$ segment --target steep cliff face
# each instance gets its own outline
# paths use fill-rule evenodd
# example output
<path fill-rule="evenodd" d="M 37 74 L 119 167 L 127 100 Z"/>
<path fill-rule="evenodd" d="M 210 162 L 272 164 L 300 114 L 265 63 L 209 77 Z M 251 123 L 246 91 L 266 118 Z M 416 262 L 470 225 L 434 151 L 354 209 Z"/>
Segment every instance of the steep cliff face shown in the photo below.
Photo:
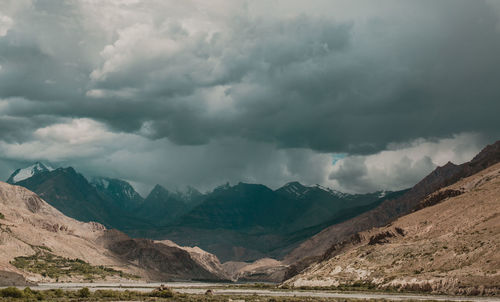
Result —
<path fill-rule="evenodd" d="M 419 203 L 416 211 L 408 215 L 401 217 L 388 226 L 358 233 L 357 239 L 333 247 L 323 255 L 323 259 L 289 280 L 285 283 L 294 286 L 325 286 L 330 287 L 360 285 L 382 288 L 392 288 L 454 294 L 500 294 L 500 212 L 500 164 L 496 164 L 482 171 L 435 192 Z"/>

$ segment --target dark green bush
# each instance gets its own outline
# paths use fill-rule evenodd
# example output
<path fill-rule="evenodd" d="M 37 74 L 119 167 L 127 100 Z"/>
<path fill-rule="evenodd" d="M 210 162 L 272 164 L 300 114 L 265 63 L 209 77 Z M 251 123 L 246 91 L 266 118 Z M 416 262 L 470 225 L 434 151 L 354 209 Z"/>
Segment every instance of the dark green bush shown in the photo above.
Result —
<path fill-rule="evenodd" d="M 4 213 L 3 215 L 0 211 L 0 219 L 5 219 Z"/>
<path fill-rule="evenodd" d="M 31 290 L 31 288 L 30 287 L 26 287 L 23 291 L 24 298 L 25 297 L 33 297 L 35 296 L 35 292 Z"/>
<path fill-rule="evenodd" d="M 91 294 L 89 289 L 86 287 L 82 288 L 78 291 L 78 296 L 82 298 L 86 298 L 90 297 Z"/>
<path fill-rule="evenodd" d="M 15 287 L 8 287 L 4 289 L 1 289 L 0 292 L 0 297 L 3 297 L 8 298 L 6 297 L 15 298 L 20 298 L 24 297 L 23 291 L 22 291 Z"/>

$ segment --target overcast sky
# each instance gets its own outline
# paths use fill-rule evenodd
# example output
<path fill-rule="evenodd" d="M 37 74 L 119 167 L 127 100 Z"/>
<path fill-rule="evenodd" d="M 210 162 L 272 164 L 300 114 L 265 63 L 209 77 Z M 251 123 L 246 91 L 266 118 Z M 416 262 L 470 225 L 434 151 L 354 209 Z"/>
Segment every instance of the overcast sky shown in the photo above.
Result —
<path fill-rule="evenodd" d="M 211 0 L 172 1 L 98 0 L 60 1 L 0 0 L 0 177 L 5 180 L 14 169 L 38 160 L 57 166 L 72 166 L 87 175 L 103 175 L 130 180 L 143 195 L 157 182 L 168 187 L 191 185 L 205 191 L 227 181 L 263 183 L 274 188 L 294 179 L 309 185 L 317 183 L 348 192 L 401 189 L 411 186 L 437 166 L 449 161 L 460 163 L 468 160 L 484 146 L 500 138 L 500 2 L 451 0 L 405 1 L 310 1 L 272 0 L 259 1 Z"/>

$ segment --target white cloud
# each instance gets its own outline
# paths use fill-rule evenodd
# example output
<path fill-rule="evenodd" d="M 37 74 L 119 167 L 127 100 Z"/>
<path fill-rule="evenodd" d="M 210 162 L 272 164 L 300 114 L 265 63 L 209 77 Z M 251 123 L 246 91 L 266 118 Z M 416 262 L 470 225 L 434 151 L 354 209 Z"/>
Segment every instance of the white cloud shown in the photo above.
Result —
<path fill-rule="evenodd" d="M 13 20 L 8 16 L 0 14 L 0 37 L 2 37 L 6 35 L 8 31 L 11 27 L 13 23 Z"/>
<path fill-rule="evenodd" d="M 2 158 L 19 161 L 40 160 L 52 162 L 58 165 L 70 165 L 89 175 L 102 175 L 130 180 L 144 193 L 156 183 L 171 187 L 181 187 L 187 185 L 193 185 L 203 190 L 208 190 L 229 180 L 233 184 L 239 182 L 263 183 L 273 188 L 277 188 L 287 182 L 297 180 L 305 184 L 319 184 L 348 192 L 370 192 L 378 190 L 395 190 L 411 187 L 436 167 L 450 161 L 459 164 L 469 160 L 485 145 L 481 136 L 473 133 L 461 133 L 450 138 L 433 140 L 419 139 L 403 144 L 390 144 L 386 150 L 372 155 L 353 155 L 321 153 L 306 149 L 279 149 L 274 144 L 251 142 L 236 138 L 214 140 L 204 146 L 179 146 L 165 139 L 151 141 L 139 135 L 113 132 L 100 122 L 85 118 L 65 120 L 67 121 L 36 129 L 30 142 L 19 143 L 0 141 L 0 152 Z"/>
<path fill-rule="evenodd" d="M 78 119 L 70 119 L 63 123 L 53 124 L 49 126 L 40 128 L 34 131 L 32 140 L 21 143 L 9 143 L 4 141 L 0 141 L 0 153 L 6 158 L 17 160 L 33 160 L 42 159 L 55 162 L 71 159 L 77 160 L 81 158 L 95 157 L 123 147 L 122 143 L 127 143 L 132 134 L 121 134 L 108 131 L 104 125 L 93 120 L 84 118 Z"/>
<path fill-rule="evenodd" d="M 378 190 L 392 190 L 408 188 L 412 186 L 429 173 L 437 166 L 442 166 L 449 161 L 458 164 L 471 160 L 485 144 L 484 140 L 480 135 L 473 133 L 462 133 L 449 138 L 432 140 L 426 139 L 418 139 L 405 144 L 390 144 L 386 150 L 375 154 L 365 156 L 353 155 L 337 160 L 331 168 L 329 185 L 344 191 L 359 192 L 368 192 Z"/>

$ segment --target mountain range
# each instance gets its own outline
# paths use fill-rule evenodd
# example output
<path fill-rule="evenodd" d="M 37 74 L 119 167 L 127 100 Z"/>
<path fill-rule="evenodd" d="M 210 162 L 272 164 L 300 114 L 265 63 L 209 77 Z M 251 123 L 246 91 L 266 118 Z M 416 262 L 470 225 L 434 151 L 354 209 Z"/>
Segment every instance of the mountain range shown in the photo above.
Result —
<path fill-rule="evenodd" d="M 346 194 L 316 185 L 306 186 L 293 181 L 274 191 L 263 185 L 242 183 L 232 186 L 228 184 L 218 187 L 211 192 L 203 194 L 190 186 L 183 192 L 178 191 L 172 192 L 157 184 L 146 198 L 141 197 L 127 181 L 105 177 L 97 177 L 87 178 L 71 167 L 65 168 L 50 169 L 40 162 L 27 168 L 17 170 L 9 179 L 10 183 L 22 186 L 40 195 L 43 199 L 69 217 L 85 222 L 96 221 L 108 227 L 120 230 L 131 236 L 155 239 L 170 239 L 182 245 L 197 246 L 216 254 L 223 261 L 235 260 L 242 261 L 251 261 L 266 257 L 282 257 L 301 242 L 328 226 L 356 216 L 377 206 L 384 200 L 398 196 L 404 192 L 377 192 L 369 194 Z M 16 178 L 16 175 L 24 175 L 28 177 Z"/>
<path fill-rule="evenodd" d="M 449 163 L 436 169 L 409 190 L 363 194 L 345 194 L 319 186 L 305 186 L 293 181 L 276 190 L 256 184 L 223 185 L 204 195 L 193 189 L 183 193 L 171 192 L 157 185 L 145 200 L 126 182 L 108 178 L 88 179 L 71 168 L 50 169 L 39 163 L 24 170 L 20 169 L 8 180 L 13 180 L 16 175 L 25 175 L 17 184 L 41 191 L 39 195 L 19 186 L 0 182 L 0 284 L 25 284 L 31 281 L 54 281 L 53 268 L 42 270 L 47 264 L 64 262 L 63 268 L 71 267 L 70 271 L 58 276 L 67 281 L 81 280 L 89 277 L 79 271 L 92 272 L 92 277 L 109 281 L 139 278 L 147 280 L 226 280 L 283 282 L 287 287 L 369 288 L 434 292 L 432 293 L 497 295 L 500 291 L 500 260 L 498 252 L 500 241 L 500 141 L 486 147 L 470 161 L 460 165 Z M 155 221 L 138 215 L 147 206 L 158 213 L 148 213 L 151 217 L 169 212 L 161 207 L 168 206 L 180 213 Z M 183 247 L 183 242 L 198 242 L 218 252 L 215 256 L 199 247 Z M 163 240 L 142 239 L 123 233 L 120 228 L 132 233 L 143 232 Z M 66 216 L 56 208 L 84 217 L 93 222 L 81 222 Z M 110 229 L 88 217 L 105 220 L 116 229 Z M 251 258 L 258 259 L 252 263 L 237 260 Z M 53 206 L 44 201 L 46 197 L 51 198 Z"/>

